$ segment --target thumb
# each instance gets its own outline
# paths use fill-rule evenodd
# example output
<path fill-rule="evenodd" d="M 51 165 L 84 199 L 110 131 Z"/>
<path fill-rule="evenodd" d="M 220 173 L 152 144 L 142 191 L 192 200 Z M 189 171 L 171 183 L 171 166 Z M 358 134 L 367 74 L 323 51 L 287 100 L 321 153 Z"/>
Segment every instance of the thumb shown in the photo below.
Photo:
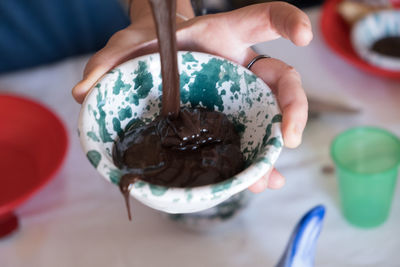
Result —
<path fill-rule="evenodd" d="M 137 40 L 140 39 L 145 39 L 139 32 L 133 32 L 128 28 L 118 32 L 112 36 L 106 46 L 91 57 L 86 66 L 84 71 L 83 78 L 72 90 L 72 94 L 74 98 L 78 103 L 82 103 L 85 97 L 89 91 L 106 72 L 130 58 L 149 53 L 156 50 L 156 43 L 154 39 L 149 36 L 144 40 Z"/>

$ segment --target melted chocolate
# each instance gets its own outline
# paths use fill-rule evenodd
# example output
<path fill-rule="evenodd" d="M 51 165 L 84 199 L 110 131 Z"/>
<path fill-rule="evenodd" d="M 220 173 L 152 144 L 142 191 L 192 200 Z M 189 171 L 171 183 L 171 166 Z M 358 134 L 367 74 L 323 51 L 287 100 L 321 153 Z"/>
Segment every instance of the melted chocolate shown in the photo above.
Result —
<path fill-rule="evenodd" d="M 243 156 L 240 150 L 240 138 L 233 125 L 223 113 L 208 110 L 202 108 L 192 109 L 184 108 L 180 110 L 180 99 L 179 76 L 177 64 L 177 54 L 175 30 L 175 17 L 176 4 L 175 0 L 149 0 L 156 25 L 160 51 L 162 79 L 162 108 L 161 115 L 152 122 L 145 126 L 127 129 L 115 144 L 113 150 L 113 158 L 115 165 L 128 173 L 120 178 L 120 189 L 125 198 L 129 219 L 131 219 L 129 204 L 129 193 L 134 183 L 140 179 L 149 182 L 150 184 L 171 187 L 192 187 L 206 185 L 220 182 L 233 176 L 242 170 L 244 166 Z"/>
<path fill-rule="evenodd" d="M 180 104 L 180 97 L 179 76 L 177 60 L 176 31 L 176 0 L 149 0 L 151 5 L 153 16 L 156 26 L 160 54 L 162 78 L 162 116 L 168 116 L 177 117 L 179 112 Z"/>
<path fill-rule="evenodd" d="M 240 147 L 240 137 L 236 132 L 234 126 L 223 113 L 206 110 L 202 108 L 193 109 L 183 108 L 176 119 L 159 117 L 148 125 L 127 130 L 124 134 L 115 144 L 113 154 L 115 164 L 120 168 L 129 172 L 132 176 L 127 176 L 120 181 L 123 185 L 122 192 L 129 188 L 129 181 L 136 182 L 132 177 L 137 177 L 152 184 L 171 187 L 193 187 L 217 183 L 232 177 L 243 169 L 244 162 Z"/>
<path fill-rule="evenodd" d="M 129 174 L 125 174 L 127 175 L 122 176 L 120 180 L 119 185 L 120 190 L 124 197 L 128 213 L 128 217 L 130 221 L 131 219 L 131 214 L 129 198 L 131 188 L 136 181 L 139 180 L 140 176 Z"/>
<path fill-rule="evenodd" d="M 371 49 L 376 52 L 387 56 L 396 57 L 400 57 L 400 37 L 398 36 L 394 36 L 392 37 L 387 37 L 380 39 L 373 44 Z"/>

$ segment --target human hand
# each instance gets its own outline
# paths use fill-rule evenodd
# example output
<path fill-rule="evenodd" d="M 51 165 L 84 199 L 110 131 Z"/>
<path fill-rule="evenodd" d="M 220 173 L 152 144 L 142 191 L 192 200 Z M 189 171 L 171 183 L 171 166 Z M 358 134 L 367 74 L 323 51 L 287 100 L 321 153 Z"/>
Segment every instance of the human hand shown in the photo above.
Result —
<path fill-rule="evenodd" d="M 305 46 L 312 40 L 311 24 L 307 16 L 300 10 L 293 6 L 283 2 L 273 2 L 250 6 L 230 12 L 198 17 L 177 24 L 177 43 L 180 50 L 200 51 L 221 56 L 245 66 L 257 55 L 250 47 L 256 43 L 268 41 L 283 37 L 290 40 L 298 46 Z M 291 148 L 297 147 L 301 142 L 302 134 L 307 120 L 308 106 L 306 97 L 301 84 L 300 76 L 292 67 L 277 59 L 270 58 L 257 61 L 252 67 L 252 71 L 266 82 L 275 94 L 282 112 L 282 131 L 285 146 Z M 74 87 L 72 92 L 75 99 L 81 103 L 87 93 L 104 74 L 117 65 L 129 59 L 156 51 L 157 47 L 155 30 L 153 24 L 148 21 L 144 23 L 134 23 L 113 35 L 105 47 L 94 55 L 89 61 L 84 72 L 84 78 Z M 285 182 L 285 178 L 274 168 L 270 173 L 266 174 L 248 189 L 254 192 L 262 192 L 267 188 L 276 189 L 281 188 Z"/>

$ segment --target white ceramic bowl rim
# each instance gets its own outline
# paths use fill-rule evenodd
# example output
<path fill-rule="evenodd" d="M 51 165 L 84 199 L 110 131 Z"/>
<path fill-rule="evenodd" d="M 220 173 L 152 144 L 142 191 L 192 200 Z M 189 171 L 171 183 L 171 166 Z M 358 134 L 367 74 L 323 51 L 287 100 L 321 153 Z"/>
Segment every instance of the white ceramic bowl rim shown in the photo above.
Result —
<path fill-rule="evenodd" d="M 371 48 L 374 42 L 382 38 L 390 36 L 400 36 L 400 10 L 385 10 L 370 14 L 357 22 L 353 27 L 351 33 L 351 41 L 354 49 L 359 56 L 373 65 L 390 70 L 400 70 L 400 58 L 393 57 L 375 52 Z"/>

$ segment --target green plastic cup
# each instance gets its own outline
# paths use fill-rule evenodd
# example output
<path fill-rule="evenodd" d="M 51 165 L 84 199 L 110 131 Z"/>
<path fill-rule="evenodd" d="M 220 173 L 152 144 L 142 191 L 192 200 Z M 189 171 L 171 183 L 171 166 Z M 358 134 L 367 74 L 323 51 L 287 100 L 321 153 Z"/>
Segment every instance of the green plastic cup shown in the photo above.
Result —
<path fill-rule="evenodd" d="M 358 127 L 346 131 L 337 136 L 334 140 L 331 146 L 331 154 L 336 166 L 336 174 L 338 179 L 341 204 L 342 211 L 345 218 L 352 224 L 359 227 L 375 227 L 385 222 L 389 215 L 400 163 L 400 142 L 399 138 L 385 130 L 372 127 Z"/>

